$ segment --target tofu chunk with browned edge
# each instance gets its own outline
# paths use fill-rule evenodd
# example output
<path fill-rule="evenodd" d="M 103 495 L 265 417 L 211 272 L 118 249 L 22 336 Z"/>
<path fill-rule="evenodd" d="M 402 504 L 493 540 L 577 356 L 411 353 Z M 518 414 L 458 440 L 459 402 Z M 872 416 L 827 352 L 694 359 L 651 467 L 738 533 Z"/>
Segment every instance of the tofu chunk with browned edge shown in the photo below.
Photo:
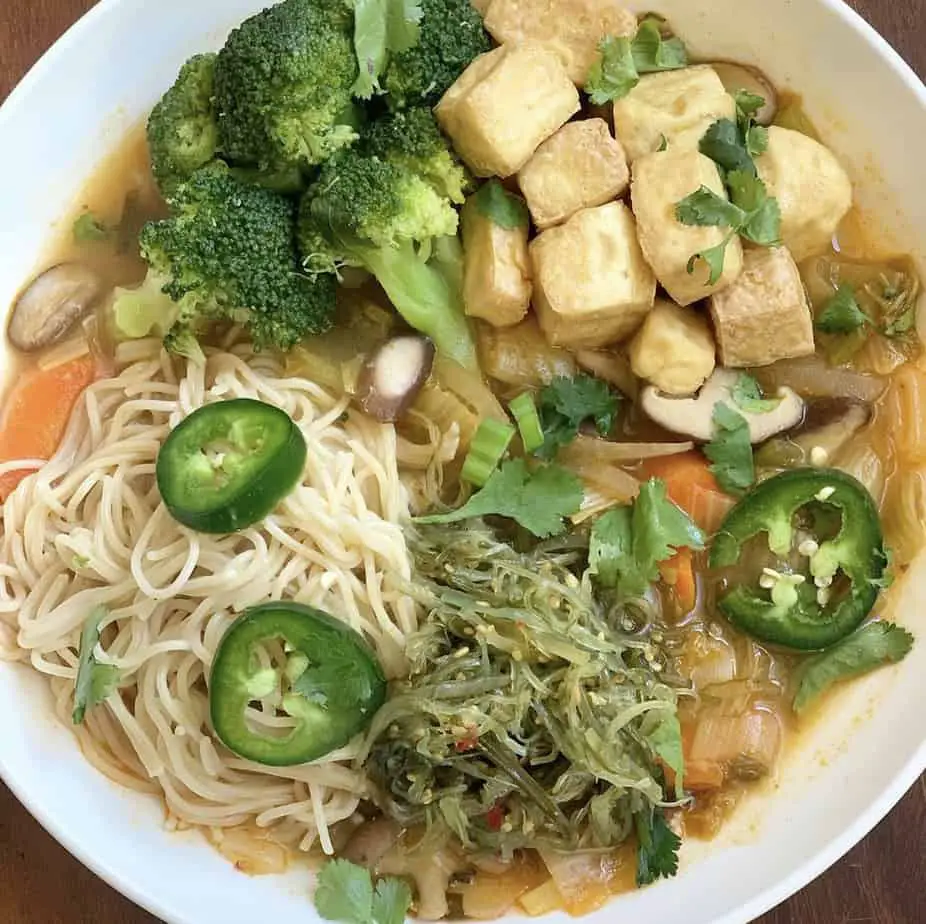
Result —
<path fill-rule="evenodd" d="M 607 36 L 634 36 L 637 28 L 637 16 L 615 0 L 491 0 L 483 17 L 486 29 L 499 43 L 516 45 L 526 41 L 536 41 L 548 46 L 558 54 L 573 82 L 578 86 L 584 86 L 590 69 L 597 57 L 599 43 Z"/>
<path fill-rule="evenodd" d="M 518 46 L 503 46 L 476 58 L 445 94 L 435 109 L 437 120 L 451 140 L 456 151 L 475 175 L 507 177 L 521 169 L 539 146 L 581 108 L 578 93 L 556 54 L 539 43 L 526 43 Z"/>
<path fill-rule="evenodd" d="M 727 92 L 717 73 L 710 66 L 703 65 L 642 76 L 637 86 L 626 96 L 612 104 L 615 135 L 623 146 L 631 164 L 641 157 L 660 150 L 664 145 L 671 150 L 697 150 L 703 136 L 711 125 L 721 119 L 735 119 L 735 101 Z"/>
<path fill-rule="evenodd" d="M 623 203 L 613 202 L 578 212 L 564 224 L 542 232 L 530 245 L 534 279 L 534 304 L 542 330 L 551 344 L 572 348 L 595 348 L 626 339 L 637 330 L 654 304 L 656 281 L 641 252 L 632 213 Z"/>
<path fill-rule="evenodd" d="M 678 221 L 675 208 L 679 202 L 704 186 L 726 199 L 727 195 L 717 167 L 713 161 L 695 150 L 669 150 L 648 155 L 634 163 L 631 194 L 641 247 L 659 282 L 677 304 L 687 306 L 729 286 L 739 275 L 742 268 L 743 250 L 739 238 L 735 235 L 726 247 L 723 273 L 714 285 L 709 284 L 710 272 L 704 260 L 698 260 L 688 273 L 691 256 L 722 244 L 730 229 L 718 227 L 687 226 Z"/>
<path fill-rule="evenodd" d="M 483 319 L 497 327 L 512 326 L 523 320 L 529 309 L 532 290 L 528 238 L 528 221 L 525 213 L 523 227 L 503 227 L 481 212 L 475 198 L 471 197 L 462 210 L 462 233 L 464 249 L 464 307 L 467 315 Z"/>
<path fill-rule="evenodd" d="M 812 315 L 798 268 L 792 256 L 785 247 L 750 249 L 746 251 L 743 272 L 735 283 L 712 297 L 710 305 L 721 362 L 725 367 L 746 367 L 767 365 L 779 360 L 812 354 L 815 350 Z"/>
<path fill-rule="evenodd" d="M 830 150 L 812 138 L 793 130 L 772 126 L 769 130 L 768 150 L 756 160 L 759 176 L 765 183 L 769 195 L 777 198 L 781 212 L 781 240 L 798 262 L 827 250 L 839 224 L 852 206 L 852 186 L 848 174 Z"/>
<path fill-rule="evenodd" d="M 681 307 L 665 299 L 657 299 L 654 307 L 630 344 L 629 353 L 632 370 L 636 376 L 651 383 L 663 393 L 674 396 L 687 396 L 697 392 L 714 371 L 716 360 L 714 339 L 707 319 L 693 309 Z"/>
<path fill-rule="evenodd" d="M 536 226 L 541 230 L 563 222 L 580 210 L 604 204 L 623 195 L 629 185 L 630 176 L 625 154 L 620 144 L 613 137 L 606 122 L 596 118 L 568 123 L 540 146 L 533 156 L 518 174 L 518 181 Z"/>

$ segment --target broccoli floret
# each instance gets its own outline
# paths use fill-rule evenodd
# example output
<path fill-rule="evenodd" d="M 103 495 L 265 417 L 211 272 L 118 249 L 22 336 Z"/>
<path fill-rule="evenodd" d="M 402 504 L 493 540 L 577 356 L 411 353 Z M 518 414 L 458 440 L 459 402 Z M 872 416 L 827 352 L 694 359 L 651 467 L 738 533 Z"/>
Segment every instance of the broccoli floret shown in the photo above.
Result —
<path fill-rule="evenodd" d="M 215 71 L 215 90 L 222 152 L 234 163 L 274 171 L 317 165 L 357 137 L 351 91 L 357 72 L 348 11 L 345 4 L 320 0 L 285 0 L 246 21 L 230 35 L 217 60 Z"/>
<path fill-rule="evenodd" d="M 265 189 L 242 183 L 220 166 L 199 170 L 168 199 L 173 217 L 146 225 L 141 234 L 141 251 L 149 265 L 149 278 L 141 290 L 123 292 L 114 305 L 115 318 L 124 329 L 140 319 L 151 328 L 154 320 L 139 299 L 141 293 L 164 294 L 177 306 L 164 341 L 177 352 L 190 353 L 192 336 L 203 331 L 210 322 L 229 321 L 245 325 L 256 348 L 289 349 L 306 336 L 329 328 L 334 310 L 336 281 L 324 275 L 312 280 L 301 271 L 296 251 L 295 230 L 296 206 L 292 201 Z"/>
<path fill-rule="evenodd" d="M 483 28 L 482 19 L 469 0 L 421 0 L 422 15 L 419 41 L 413 48 L 391 57 L 383 82 L 390 107 L 396 109 L 414 105 L 434 106 L 476 56 L 491 50 L 490 38 Z"/>
<path fill-rule="evenodd" d="M 414 327 L 430 337 L 440 351 L 470 369 L 478 366 L 475 348 L 462 305 L 462 256 L 456 236 L 458 217 L 448 199 L 441 197 L 424 178 L 399 164 L 353 150 L 331 160 L 322 169 L 318 178 L 302 198 L 299 222 L 299 240 L 307 271 L 318 279 L 344 265 L 361 267 L 374 274 L 398 312 Z"/>
<path fill-rule="evenodd" d="M 443 136 L 431 110 L 424 107 L 417 107 L 397 112 L 373 123 L 365 135 L 364 147 L 367 152 L 416 173 L 426 179 L 440 195 L 458 204 L 463 204 L 469 184 L 469 178 L 466 171 L 455 157 Z"/>
<path fill-rule="evenodd" d="M 218 149 L 219 135 L 214 102 L 214 77 L 216 57 L 213 53 L 192 57 L 182 68 L 176 81 L 154 108 L 148 120 L 147 134 L 152 170 L 162 192 L 167 195 L 181 182 L 213 159 Z"/>

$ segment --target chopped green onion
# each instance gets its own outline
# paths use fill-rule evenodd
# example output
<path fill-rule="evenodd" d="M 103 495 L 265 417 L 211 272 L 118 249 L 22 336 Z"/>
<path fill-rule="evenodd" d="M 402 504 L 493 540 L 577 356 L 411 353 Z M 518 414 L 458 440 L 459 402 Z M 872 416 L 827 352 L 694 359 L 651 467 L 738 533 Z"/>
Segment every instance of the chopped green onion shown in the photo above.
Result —
<path fill-rule="evenodd" d="M 541 422 L 532 394 L 525 392 L 513 400 L 509 405 L 511 412 L 515 418 L 524 447 L 525 452 L 531 453 L 540 448 L 544 443 L 545 439 Z"/>
<path fill-rule="evenodd" d="M 491 476 L 504 456 L 516 432 L 514 427 L 494 419 L 486 419 L 480 423 L 463 466 L 461 478 L 478 487 L 484 486 Z"/>

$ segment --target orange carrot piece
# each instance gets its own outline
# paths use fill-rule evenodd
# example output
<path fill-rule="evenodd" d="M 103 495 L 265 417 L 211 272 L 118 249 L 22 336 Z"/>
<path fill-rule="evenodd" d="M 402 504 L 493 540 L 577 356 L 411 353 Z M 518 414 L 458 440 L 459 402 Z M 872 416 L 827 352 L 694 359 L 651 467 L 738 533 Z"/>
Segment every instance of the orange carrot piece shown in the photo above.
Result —
<path fill-rule="evenodd" d="M 721 489 L 704 456 L 698 450 L 680 454 L 648 460 L 643 464 L 643 475 L 647 478 L 659 478 L 665 482 L 669 499 L 689 514 L 702 529 L 712 532 L 716 530 L 724 514 L 731 504 L 730 499 Z"/>
<path fill-rule="evenodd" d="M 676 555 L 661 564 L 660 569 L 664 583 L 672 587 L 675 597 L 683 611 L 687 613 L 694 609 L 697 601 L 697 588 L 694 570 L 693 553 L 691 549 L 686 547 L 678 550 Z"/>
<path fill-rule="evenodd" d="M 0 425 L 0 463 L 26 459 L 50 459 L 58 447 L 77 399 L 87 386 L 92 383 L 96 375 L 95 360 L 88 355 L 45 370 L 36 368 L 16 382 L 7 396 Z M 4 501 L 24 477 L 28 476 L 29 471 L 14 471 L 0 476 L 0 501 Z"/>

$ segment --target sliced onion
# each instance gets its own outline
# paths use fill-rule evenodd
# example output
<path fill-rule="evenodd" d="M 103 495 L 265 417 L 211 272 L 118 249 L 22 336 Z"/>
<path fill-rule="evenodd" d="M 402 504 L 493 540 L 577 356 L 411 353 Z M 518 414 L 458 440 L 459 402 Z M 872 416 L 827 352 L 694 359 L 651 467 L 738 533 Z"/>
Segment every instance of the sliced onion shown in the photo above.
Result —
<path fill-rule="evenodd" d="M 443 387 L 451 391 L 462 399 L 471 409 L 475 411 L 481 420 L 492 418 L 507 423 L 509 419 L 502 406 L 480 374 L 467 369 L 445 356 L 438 354 L 434 362 L 433 377 Z"/>
<path fill-rule="evenodd" d="M 814 356 L 781 361 L 769 366 L 755 370 L 754 374 L 767 393 L 775 393 L 779 388 L 790 387 L 805 397 L 852 398 L 873 404 L 884 392 L 888 384 L 884 379 L 843 368 L 830 366 L 821 356 Z"/>
<path fill-rule="evenodd" d="M 613 895 L 631 891 L 636 888 L 636 851 L 630 843 L 612 852 L 573 852 L 565 853 L 542 849 L 540 853 L 562 898 L 565 909 L 574 916 L 587 914 L 603 906 Z"/>
<path fill-rule="evenodd" d="M 888 405 L 888 412 L 890 416 L 890 431 L 902 464 L 913 465 L 926 462 L 926 373 L 909 364 L 893 377 L 890 387 Z"/>
<path fill-rule="evenodd" d="M 577 367 L 572 355 L 563 349 L 551 346 L 540 329 L 536 320 L 532 317 L 511 328 L 499 328 L 483 323 L 478 326 L 479 351 L 481 363 L 486 376 L 503 384 L 519 388 L 538 388 L 549 383 L 556 376 L 574 376 Z"/>
<path fill-rule="evenodd" d="M 886 479 L 884 462 L 872 443 L 869 434 L 855 438 L 844 447 L 834 460 L 835 467 L 853 476 L 865 486 L 879 507 L 883 501 Z"/>
<path fill-rule="evenodd" d="M 892 485 L 884 513 L 883 521 L 886 540 L 893 553 L 896 563 L 902 566 L 909 565 L 926 545 L 926 469 L 901 472 Z"/>
<path fill-rule="evenodd" d="M 575 440 L 560 452 L 559 459 L 561 463 L 571 467 L 582 465 L 609 465 L 630 463 L 682 454 L 693 450 L 694 446 L 693 442 L 661 443 L 619 443 L 580 434 Z"/>

